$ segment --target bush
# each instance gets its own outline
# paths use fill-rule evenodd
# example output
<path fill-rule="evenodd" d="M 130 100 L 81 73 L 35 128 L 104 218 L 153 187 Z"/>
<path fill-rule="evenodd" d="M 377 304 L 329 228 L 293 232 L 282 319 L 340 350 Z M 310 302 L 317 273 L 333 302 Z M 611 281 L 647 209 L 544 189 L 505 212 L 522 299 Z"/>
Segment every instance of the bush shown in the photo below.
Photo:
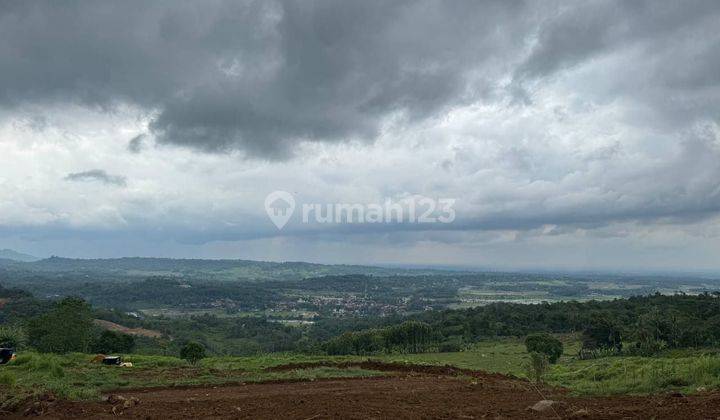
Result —
<path fill-rule="evenodd" d="M 16 381 L 16 379 L 14 375 L 9 372 L 3 372 L 1 373 L 0 374 L 0 385 L 13 386 L 15 385 Z"/>
<path fill-rule="evenodd" d="M 533 380 L 538 383 L 542 381 L 544 376 L 547 372 L 549 368 L 549 363 L 548 358 L 545 354 L 536 352 L 532 352 L 530 355 L 530 359 L 525 366 L 527 374 L 529 379 Z"/>
<path fill-rule="evenodd" d="M 181 359 L 187 360 L 190 364 L 194 365 L 198 363 L 201 359 L 205 358 L 205 348 L 201 344 L 194 342 L 189 342 L 184 346 L 183 346 L 180 352 Z"/>
<path fill-rule="evenodd" d="M 17 349 L 21 349 L 26 345 L 27 341 L 27 336 L 24 329 L 22 327 L 14 325 L 0 325 L 0 347 L 5 347 Z"/>
<path fill-rule="evenodd" d="M 630 348 L 626 347 L 626 354 L 636 356 L 640 356 L 647 357 L 654 356 L 666 347 L 665 343 L 663 341 L 651 339 L 635 342 Z"/>
<path fill-rule="evenodd" d="M 434 332 L 431 326 L 425 322 L 413 321 L 406 321 L 400 324 L 388 327 L 382 330 L 382 335 L 385 342 L 386 351 L 390 352 L 394 350 L 404 353 L 418 354 L 428 351 L 435 338 Z"/>
<path fill-rule="evenodd" d="M 553 364 L 558 361 L 563 352 L 563 345 L 561 341 L 549 334 L 543 333 L 536 334 L 527 335 L 525 342 L 526 348 L 529 353 L 540 353 L 547 356 L 549 363 Z"/>
<path fill-rule="evenodd" d="M 463 343 L 461 339 L 456 338 L 452 338 L 442 342 L 439 344 L 438 349 L 439 352 L 458 352 L 462 351 L 463 347 Z"/>
<path fill-rule="evenodd" d="M 582 338 L 582 347 L 581 352 L 596 352 L 598 349 L 605 352 L 618 353 L 622 352 L 622 335 L 617 322 L 606 314 L 594 314 L 591 318 L 583 331 Z"/>
<path fill-rule="evenodd" d="M 325 351 L 330 355 L 347 355 L 351 354 L 358 355 L 364 355 L 377 354 L 385 349 L 382 330 L 371 329 L 373 330 L 367 330 L 351 332 L 347 332 L 326 342 L 324 346 Z"/>
<path fill-rule="evenodd" d="M 93 352 L 100 353 L 131 353 L 135 345 L 135 339 L 131 335 L 105 330 L 93 341 L 92 346 Z"/>
<path fill-rule="evenodd" d="M 21 370 L 29 372 L 37 373 L 46 378 L 62 378 L 65 376 L 65 372 L 62 366 L 62 359 L 56 355 L 36 354 L 19 354 L 14 364 Z"/>

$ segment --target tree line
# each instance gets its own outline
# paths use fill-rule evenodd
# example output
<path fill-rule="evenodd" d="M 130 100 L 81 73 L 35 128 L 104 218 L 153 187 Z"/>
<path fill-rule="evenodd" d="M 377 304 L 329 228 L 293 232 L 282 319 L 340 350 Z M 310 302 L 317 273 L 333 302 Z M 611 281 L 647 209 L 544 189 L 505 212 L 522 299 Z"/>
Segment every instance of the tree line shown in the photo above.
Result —
<path fill-rule="evenodd" d="M 181 347 L 189 341 L 200 343 L 210 354 L 227 355 L 247 355 L 279 351 L 337 354 L 414 353 L 430 351 L 457 351 L 476 341 L 505 336 L 523 337 L 535 333 L 582 333 L 582 357 L 594 357 L 601 354 L 620 353 L 651 355 L 664 349 L 695 347 L 720 347 L 720 293 L 708 293 L 697 295 L 655 295 L 605 301 L 544 303 L 533 305 L 499 303 L 468 309 L 429 311 L 406 316 L 321 319 L 313 325 L 289 326 L 268 320 L 261 316 L 226 318 L 210 315 L 176 318 L 153 318 L 140 320 L 119 312 L 91 307 L 86 301 L 78 298 L 66 298 L 59 301 L 40 300 L 21 290 L 0 287 L 0 340 L 0 344 L 26 344 L 40 351 L 57 352 L 128 352 L 134 349 L 149 354 L 179 354 Z M 136 338 L 100 329 L 92 323 L 97 317 L 132 327 L 142 327 L 161 331 L 167 338 L 158 339 Z"/>
<path fill-rule="evenodd" d="M 429 348 L 447 351 L 459 350 L 468 344 L 481 340 L 507 336 L 522 337 L 535 333 L 579 333 L 583 341 L 580 357 L 587 358 L 620 353 L 649 356 L 666 349 L 709 347 L 720 347 L 720 292 L 695 295 L 665 295 L 657 294 L 605 301 L 543 303 L 538 305 L 499 303 L 468 309 L 436 311 L 428 311 L 397 320 L 402 326 L 409 320 L 415 321 L 428 329 L 429 344 L 420 347 L 417 351 L 425 351 Z M 385 337 L 395 326 L 383 325 L 387 321 L 376 319 L 357 324 L 363 328 L 340 334 L 326 341 L 324 347 L 330 354 L 366 354 L 392 351 L 415 352 L 411 349 L 386 345 Z"/>
<path fill-rule="evenodd" d="M 648 355 L 664 349 L 695 347 L 720 347 L 720 292 L 695 295 L 678 294 L 669 296 L 660 294 L 607 301 L 545 303 L 534 305 L 500 303 L 469 309 L 421 313 L 414 318 L 428 323 L 444 338 L 454 337 L 466 342 L 501 336 L 524 336 L 537 332 L 564 333 L 582 333 L 583 349 L 588 357 L 598 352 L 624 352 L 642 355 Z"/>
<path fill-rule="evenodd" d="M 398 352 L 403 353 L 419 353 L 429 351 L 438 340 L 438 336 L 428 323 L 416 321 L 406 321 L 400 324 L 382 328 L 378 328 L 345 333 L 335 338 L 329 340 L 322 346 L 326 353 L 332 355 L 345 355 L 350 354 L 361 355 Z"/>

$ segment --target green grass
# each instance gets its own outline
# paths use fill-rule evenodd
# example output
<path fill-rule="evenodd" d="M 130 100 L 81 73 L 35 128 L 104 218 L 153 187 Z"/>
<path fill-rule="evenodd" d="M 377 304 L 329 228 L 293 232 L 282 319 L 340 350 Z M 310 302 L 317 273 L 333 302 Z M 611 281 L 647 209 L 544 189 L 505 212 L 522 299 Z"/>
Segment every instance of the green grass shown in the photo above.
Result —
<path fill-rule="evenodd" d="M 591 360 L 579 360 L 575 357 L 579 348 L 579 342 L 571 336 L 562 337 L 565 347 L 565 352 L 558 363 L 552 366 L 545 378 L 546 382 L 552 385 L 568 388 L 574 395 L 595 395 L 648 394 L 676 390 L 686 393 L 696 392 L 700 389 L 720 389 L 720 355 L 719 351 L 681 350 L 666 352 L 654 357 L 630 357 L 626 356 L 608 357 Z M 521 377 L 526 377 L 524 366 L 528 358 L 523 342 L 514 338 L 494 341 L 478 343 L 467 351 L 456 353 L 432 353 L 408 355 L 391 355 L 379 356 L 380 360 L 436 365 L 450 364 L 457 367 L 509 374 Z"/>
<path fill-rule="evenodd" d="M 469 349 L 463 352 L 447 353 L 404 354 L 390 355 L 383 355 L 375 358 L 386 361 L 436 365 L 450 365 L 462 368 L 495 372 L 520 376 L 523 372 L 522 367 L 527 355 L 524 344 L 517 340 L 499 340 L 495 342 L 485 342 L 477 343 Z"/>
<path fill-rule="evenodd" d="M 529 360 L 527 352 L 523 341 L 516 338 L 505 338 L 476 343 L 468 349 L 462 352 L 450 353 L 432 353 L 416 354 L 384 355 L 377 358 L 382 360 L 433 365 L 443 365 L 447 364 L 462 368 L 489 371 L 523 377 L 525 376 L 524 364 Z M 570 363 L 579 350 L 579 342 L 575 337 L 569 335 L 559 337 L 564 344 L 564 353 L 558 363 Z"/>
<path fill-rule="evenodd" d="M 554 366 L 548 377 L 549 382 L 571 389 L 575 394 L 590 395 L 635 394 L 647 394 L 661 391 L 678 390 L 687 393 L 697 392 L 698 388 L 713 389 L 720 388 L 720 358 L 715 354 L 702 355 L 692 354 L 686 355 L 670 354 L 657 357 L 610 357 L 593 360 L 579 361 Z"/>
<path fill-rule="evenodd" d="M 351 356 L 313 356 L 279 353 L 248 357 L 213 357 L 205 359 L 194 367 L 175 357 L 132 355 L 125 358 L 135 364 L 131 369 L 90 363 L 92 356 L 83 354 L 43 355 L 32 353 L 21 354 L 11 364 L 0 367 L 0 408 L 11 406 L 35 395 L 49 392 L 66 399 L 97 399 L 102 392 L 122 388 L 271 381 L 276 380 L 312 380 L 325 378 L 364 377 L 389 374 L 381 372 L 357 368 L 317 367 L 284 371 L 267 371 L 268 368 L 286 364 L 360 361 L 370 359 L 394 362 L 434 365 L 451 365 L 463 368 L 496 372 L 525 377 L 524 365 L 528 359 L 523 342 L 517 339 L 504 339 L 477 343 L 465 351 L 454 353 L 398 354 L 367 357 Z M 667 352 L 655 357 L 609 357 L 592 360 L 579 360 L 574 357 L 579 347 L 576 337 L 561 337 L 565 344 L 565 353 L 557 364 L 552 366 L 545 379 L 549 384 L 568 388 L 577 395 L 646 394 L 677 389 L 688 394 L 699 389 L 720 389 L 720 353 L 716 351 L 681 351 Z"/>
<path fill-rule="evenodd" d="M 286 364 L 333 360 L 339 361 L 358 360 L 363 358 L 342 357 L 332 358 L 284 354 L 250 357 L 223 357 L 203 359 L 196 367 L 176 357 L 131 355 L 124 359 L 133 363 L 132 368 L 102 365 L 90 362 L 93 356 L 84 354 L 55 355 L 49 354 L 26 353 L 18 356 L 15 361 L 0 368 L 0 408 L 6 408 L 37 395 L 49 393 L 64 399 L 89 399 L 98 398 L 102 392 L 123 388 L 251 382 L 275 380 L 310 380 L 339 377 L 366 377 L 388 374 L 370 370 L 352 368 L 346 369 L 323 367 L 276 372 L 264 370 L 270 367 Z"/>

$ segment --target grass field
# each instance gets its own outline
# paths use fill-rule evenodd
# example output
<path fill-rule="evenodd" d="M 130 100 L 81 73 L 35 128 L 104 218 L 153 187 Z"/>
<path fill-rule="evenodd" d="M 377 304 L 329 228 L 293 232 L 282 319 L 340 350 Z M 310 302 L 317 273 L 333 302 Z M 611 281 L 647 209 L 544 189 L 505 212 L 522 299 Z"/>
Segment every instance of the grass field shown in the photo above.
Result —
<path fill-rule="evenodd" d="M 564 337 L 565 353 L 558 363 L 552 366 L 544 379 L 550 384 L 567 388 L 577 395 L 646 394 L 670 390 L 679 390 L 686 393 L 691 393 L 703 388 L 708 390 L 720 388 L 720 355 L 717 350 L 688 350 L 663 353 L 655 357 L 630 357 L 626 356 L 608 357 L 590 360 L 579 360 L 575 357 L 579 348 L 579 342 L 571 337 Z M 508 339 L 489 342 L 480 342 L 468 351 L 456 353 L 434 353 L 407 355 L 386 355 L 379 359 L 412 363 L 441 365 L 448 364 L 464 368 L 503 373 L 522 377 L 526 376 L 525 365 L 529 358 L 522 342 L 515 339 Z"/>
<path fill-rule="evenodd" d="M 658 357 L 610 357 L 593 360 L 577 361 L 555 366 L 548 377 L 548 382 L 570 388 L 576 395 L 645 394 L 668 390 L 679 390 L 686 393 L 720 388 L 720 356 L 711 352 L 704 354 L 683 353 L 662 355 Z"/>
<path fill-rule="evenodd" d="M 466 351 L 454 353 L 434 353 L 383 355 L 374 358 L 382 360 L 418 364 L 447 365 L 447 364 L 462 368 L 495 372 L 520 376 L 524 375 L 523 365 L 527 357 L 527 353 L 524 346 L 519 340 L 507 340 L 478 343 Z"/>
<path fill-rule="evenodd" d="M 478 343 L 466 351 L 455 353 L 440 353 L 377 355 L 372 357 L 344 356 L 337 357 L 288 354 L 273 354 L 249 357 L 213 357 L 204 359 L 195 367 L 175 357 L 130 355 L 125 359 L 135 364 L 131 369 L 90 363 L 92 356 L 83 354 L 56 355 L 22 354 L 12 364 L 0 367 L 0 401 L 6 407 L 35 394 L 52 393 L 60 398 L 77 399 L 96 399 L 102 392 L 122 388 L 270 381 L 275 380 L 307 380 L 343 377 L 364 377 L 388 374 L 382 372 L 357 368 L 318 367 L 277 372 L 265 369 L 280 365 L 301 363 L 362 361 L 370 359 L 391 362 L 438 365 L 452 365 L 457 367 L 524 376 L 527 354 L 521 340 L 506 339 Z M 557 364 L 552 366 L 545 379 L 550 384 L 565 387 L 579 395 L 642 394 L 671 390 L 693 392 L 704 388 L 709 390 L 720 388 L 720 355 L 715 351 L 687 351 L 668 353 L 655 357 L 609 357 L 591 360 L 578 360 L 573 356 L 577 353 L 578 343 L 573 337 L 563 337 L 566 352 Z"/>
<path fill-rule="evenodd" d="M 50 393 L 60 398 L 73 399 L 87 399 L 99 397 L 100 392 L 123 388 L 252 382 L 279 380 L 308 380 L 337 377 L 367 377 L 384 374 L 369 370 L 325 367 L 277 372 L 265 371 L 266 368 L 289 363 L 305 363 L 331 359 L 340 362 L 354 359 L 346 357 L 316 357 L 297 355 L 275 354 L 271 356 L 206 358 L 194 367 L 185 361 L 174 357 L 130 355 L 124 359 L 133 363 L 133 367 L 127 368 L 91 363 L 92 355 L 80 354 L 56 355 L 29 353 L 20 355 L 13 363 L 0 367 L 0 406 L 5 407 L 39 394 Z"/>

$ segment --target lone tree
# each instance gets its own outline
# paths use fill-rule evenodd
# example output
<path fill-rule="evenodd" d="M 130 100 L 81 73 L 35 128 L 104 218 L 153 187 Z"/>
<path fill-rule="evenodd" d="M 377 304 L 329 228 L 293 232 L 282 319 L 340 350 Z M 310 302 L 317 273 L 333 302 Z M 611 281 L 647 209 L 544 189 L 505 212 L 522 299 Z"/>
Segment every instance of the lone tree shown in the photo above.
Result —
<path fill-rule="evenodd" d="M 180 354 L 181 358 L 188 361 L 190 364 L 194 365 L 198 363 L 201 359 L 205 358 L 205 348 L 200 344 L 196 342 L 189 342 L 181 349 Z"/>
<path fill-rule="evenodd" d="M 558 361 L 563 352 L 563 345 L 561 341 L 549 334 L 545 333 L 535 333 L 527 336 L 525 342 L 526 348 L 529 353 L 540 353 L 546 355 L 549 363 L 553 364 Z"/>
<path fill-rule="evenodd" d="M 549 365 L 548 358 L 545 354 L 536 352 L 531 352 L 530 357 L 525 366 L 526 371 L 528 378 L 538 383 L 542 382 L 544 376 L 549 369 Z"/>

